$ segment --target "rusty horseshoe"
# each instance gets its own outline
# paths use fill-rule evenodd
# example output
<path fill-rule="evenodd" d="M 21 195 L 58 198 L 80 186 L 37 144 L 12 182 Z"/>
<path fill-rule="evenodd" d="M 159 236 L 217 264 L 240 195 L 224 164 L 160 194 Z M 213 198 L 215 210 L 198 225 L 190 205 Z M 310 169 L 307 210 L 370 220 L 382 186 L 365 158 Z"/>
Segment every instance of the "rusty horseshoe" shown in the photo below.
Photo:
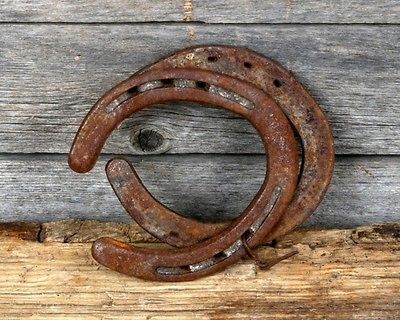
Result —
<path fill-rule="evenodd" d="M 141 70 L 106 93 L 93 107 L 83 122 L 72 145 L 69 157 L 69 165 L 75 172 L 87 172 L 93 167 L 108 136 L 122 121 L 140 109 L 154 104 L 175 101 L 189 101 L 224 108 L 240 115 L 246 119 L 255 127 L 263 142 L 268 163 L 264 182 L 253 200 L 240 216 L 231 222 L 219 223 L 206 223 L 183 217 L 167 208 L 153 198 L 141 182 L 134 169 L 126 160 L 118 158 L 111 160 L 106 167 L 107 176 L 121 203 L 136 222 L 157 238 L 179 248 L 168 250 L 152 249 L 135 247 L 110 238 L 102 238 L 93 243 L 92 254 L 97 261 L 114 270 L 130 275 L 150 280 L 165 281 L 181 281 L 190 280 L 219 271 L 246 255 L 253 256 L 250 249 L 289 231 L 302 222 L 316 209 L 331 180 L 334 162 L 333 138 L 328 122 L 318 105 L 294 77 L 275 62 L 244 48 L 221 46 L 207 46 L 184 49 Z M 288 118 L 300 137 L 303 149 L 300 173 L 295 139 Z"/>

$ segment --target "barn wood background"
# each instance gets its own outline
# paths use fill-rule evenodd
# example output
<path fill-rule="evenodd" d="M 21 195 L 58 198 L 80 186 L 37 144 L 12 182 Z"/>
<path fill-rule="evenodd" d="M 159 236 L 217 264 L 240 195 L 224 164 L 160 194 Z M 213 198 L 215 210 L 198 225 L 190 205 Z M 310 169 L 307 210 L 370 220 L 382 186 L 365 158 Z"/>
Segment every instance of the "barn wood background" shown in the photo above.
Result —
<path fill-rule="evenodd" d="M 130 221 L 107 182 L 104 171 L 104 162 L 114 154 L 129 155 L 146 185 L 157 198 L 175 210 L 198 217 L 219 219 L 236 216 L 245 207 L 260 186 L 264 172 L 264 158 L 261 144 L 252 127 L 242 119 L 225 111 L 182 105 L 159 106 L 145 110 L 125 122 L 108 141 L 103 156 L 93 171 L 85 175 L 75 174 L 67 168 L 67 154 L 75 132 L 85 114 L 102 93 L 143 66 L 180 48 L 200 44 L 228 44 L 248 47 L 276 60 L 295 74 L 325 110 L 332 125 L 336 143 L 337 163 L 332 184 L 325 199 L 307 226 L 332 227 L 352 227 L 367 223 L 399 220 L 400 169 L 400 76 L 400 5 L 397 0 L 373 1 L 277 1 L 147 1 L 143 0 L 87 1 L 4 1 L 0 2 L 1 41 L 0 52 L 0 196 L 1 222 L 24 220 L 40 222 L 71 218 L 123 221 Z M 148 144 L 146 132 L 153 138 Z"/>
<path fill-rule="evenodd" d="M 0 224 L 0 314 L 6 319 L 132 319 L 200 319 L 400 319 L 399 223 L 356 227 L 362 224 L 399 220 L 400 168 L 400 4 L 398 0 L 294 0 L 239 1 L 203 0 L 148 1 L 144 0 L 53 1 L 0 0 L 0 222 L 29 220 L 33 223 Z M 102 93 L 144 65 L 183 47 L 205 43 L 243 45 L 275 59 L 295 74 L 325 110 L 333 128 L 336 143 L 337 163 L 332 184 L 324 201 L 307 225 L 320 228 L 349 227 L 345 230 L 297 231 L 278 240 L 274 248 L 262 247 L 260 255 L 283 254 L 294 245 L 301 253 L 267 271 L 258 270 L 251 261 L 244 261 L 218 274 L 190 283 L 153 283 L 127 278 L 97 265 L 90 256 L 90 242 L 106 234 L 127 241 L 155 245 L 154 240 L 131 223 L 105 179 L 104 164 L 115 153 L 129 156 L 148 188 L 162 201 L 178 211 L 204 218 L 234 217 L 247 205 L 263 180 L 264 160 L 261 144 L 254 131 L 245 121 L 227 112 L 184 105 L 159 106 L 145 110 L 123 124 L 109 140 L 99 163 L 91 173 L 84 175 L 75 174 L 67 168 L 67 154 L 75 132 L 85 114 Z M 84 219 L 111 220 L 119 222 L 88 221 Z M 54 222 L 66 218 L 83 219 Z"/>

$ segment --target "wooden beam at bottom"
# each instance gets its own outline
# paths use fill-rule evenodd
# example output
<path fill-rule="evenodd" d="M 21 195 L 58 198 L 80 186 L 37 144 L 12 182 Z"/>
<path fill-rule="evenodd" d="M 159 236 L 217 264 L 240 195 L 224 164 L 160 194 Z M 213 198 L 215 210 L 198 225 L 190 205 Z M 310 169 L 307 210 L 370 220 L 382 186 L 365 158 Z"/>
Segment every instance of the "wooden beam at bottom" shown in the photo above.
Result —
<path fill-rule="evenodd" d="M 78 242 L 65 243 L 54 240 L 36 237 L 40 242 L 20 239 L 21 232 L 5 232 L 6 226 L 0 226 L 0 318 L 7 319 L 213 319 L 400 319 L 400 224 L 387 224 L 362 227 L 352 230 L 300 230 L 280 239 L 274 248 L 262 247 L 259 254 L 266 256 L 285 253 L 294 245 L 301 253 L 277 265 L 270 270 L 261 271 L 250 261 L 244 261 L 216 275 L 192 282 L 180 283 L 163 283 L 147 282 L 115 273 L 97 264 L 90 256 L 90 243 Z M 58 228 L 67 232 L 64 222 L 47 225 L 47 229 Z M 92 222 L 100 232 L 104 223 Z"/>

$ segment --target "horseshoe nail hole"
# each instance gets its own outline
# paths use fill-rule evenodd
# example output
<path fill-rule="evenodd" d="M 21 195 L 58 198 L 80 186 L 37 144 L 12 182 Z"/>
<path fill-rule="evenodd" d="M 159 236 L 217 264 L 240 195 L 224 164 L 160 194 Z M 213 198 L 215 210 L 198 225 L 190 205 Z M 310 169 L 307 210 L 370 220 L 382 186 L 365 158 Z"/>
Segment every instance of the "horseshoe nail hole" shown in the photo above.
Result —
<path fill-rule="evenodd" d="M 154 130 L 150 129 L 141 129 L 137 137 L 137 141 L 142 151 L 147 152 L 153 152 L 160 148 L 163 144 L 164 142 L 164 138 L 161 134 Z"/>
<path fill-rule="evenodd" d="M 188 265 L 184 265 L 180 267 L 181 270 L 185 272 L 190 272 L 191 270 L 190 266 Z"/>
<path fill-rule="evenodd" d="M 228 257 L 228 255 L 224 252 L 223 251 L 218 253 L 213 256 L 216 261 L 221 260 Z"/>
<path fill-rule="evenodd" d="M 163 85 L 168 86 L 172 86 L 174 82 L 174 79 L 162 79 L 161 81 Z"/>
<path fill-rule="evenodd" d="M 278 88 L 282 86 L 282 84 L 280 80 L 278 79 L 274 79 L 273 82 L 274 86 Z"/>
<path fill-rule="evenodd" d="M 275 239 L 273 239 L 269 244 L 272 248 L 276 248 L 277 247 L 278 241 Z"/>
<path fill-rule="evenodd" d="M 200 81 L 196 81 L 196 87 L 197 87 L 201 89 L 208 90 L 209 86 L 206 82 Z"/>
<path fill-rule="evenodd" d="M 207 60 L 210 62 L 216 62 L 218 59 L 218 57 L 214 56 L 209 56 Z"/>
<path fill-rule="evenodd" d="M 132 95 L 138 92 L 138 89 L 136 85 L 135 87 L 129 88 L 127 91 L 128 94 Z"/>
<path fill-rule="evenodd" d="M 244 62 L 243 64 L 245 68 L 250 69 L 252 68 L 252 64 L 249 62 Z"/>
<path fill-rule="evenodd" d="M 170 231 L 169 234 L 170 237 L 177 238 L 179 237 L 179 233 L 175 231 Z"/>
<path fill-rule="evenodd" d="M 244 238 L 247 239 L 252 235 L 255 233 L 250 230 L 246 230 L 243 235 Z"/>

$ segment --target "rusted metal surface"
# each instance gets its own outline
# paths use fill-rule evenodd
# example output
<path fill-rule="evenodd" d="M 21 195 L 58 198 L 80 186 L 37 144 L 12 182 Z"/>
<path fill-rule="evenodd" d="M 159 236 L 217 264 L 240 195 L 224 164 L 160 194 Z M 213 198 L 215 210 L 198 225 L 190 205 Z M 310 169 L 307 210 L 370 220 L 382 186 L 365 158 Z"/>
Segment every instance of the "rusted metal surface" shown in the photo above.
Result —
<path fill-rule="evenodd" d="M 221 270 L 246 255 L 252 255 L 251 249 L 288 231 L 306 219 L 318 205 L 331 179 L 334 155 L 332 135 L 327 121 L 317 104 L 291 74 L 275 63 L 245 48 L 211 46 L 186 49 L 141 70 L 106 93 L 95 105 L 82 123 L 72 146 L 69 159 L 70 168 L 78 172 L 87 172 L 93 167 L 109 134 L 125 119 L 140 109 L 154 104 L 175 101 L 189 101 L 224 108 L 243 116 L 257 129 L 266 150 L 267 169 L 264 182 L 259 191 L 247 208 L 236 220 L 224 223 L 206 223 L 183 217 L 167 208 L 153 198 L 143 185 L 132 166 L 125 159 L 111 159 L 106 168 L 108 178 L 118 198 L 134 220 L 150 233 L 163 241 L 180 248 L 168 250 L 139 248 L 108 238 L 102 238 L 93 243 L 92 252 L 95 259 L 113 270 L 150 280 L 167 281 L 178 281 L 191 280 Z M 299 133 L 303 146 L 303 160 L 300 172 L 295 139 L 288 118 Z M 278 259 L 267 264 L 277 263 Z"/>

